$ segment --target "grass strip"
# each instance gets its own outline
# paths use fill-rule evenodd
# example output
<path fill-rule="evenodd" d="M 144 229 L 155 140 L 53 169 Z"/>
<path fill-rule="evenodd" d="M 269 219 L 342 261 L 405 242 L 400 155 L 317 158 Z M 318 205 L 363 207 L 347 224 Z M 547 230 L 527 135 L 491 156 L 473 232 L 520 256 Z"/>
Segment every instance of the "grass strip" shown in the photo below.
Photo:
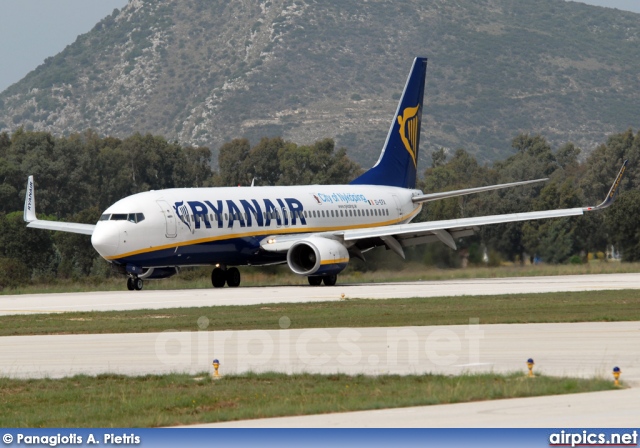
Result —
<path fill-rule="evenodd" d="M 227 376 L 215 382 L 205 372 L 200 377 L 179 374 L 130 377 L 117 375 L 79 376 L 62 379 L 34 379 L 24 380 L 0 378 L 0 427 L 151 427 L 181 425 L 234 420 L 440 404 L 484 400 L 609 390 L 614 388 L 611 381 L 600 379 L 582 379 L 539 376 L 529 379 L 520 372 L 507 375 L 477 374 L 454 377 L 441 375 L 385 376 L 312 375 L 308 374 L 289 375 L 273 373 Z"/>
<path fill-rule="evenodd" d="M 480 318 L 480 324 L 563 322 L 630 321 L 640 320 L 640 290 L 613 291 L 570 292 L 484 296 L 396 299 L 357 299 L 329 302 L 285 304 L 267 304 L 243 306 L 228 306 L 101 312 L 81 312 L 54 314 L 0 316 L 0 336 L 21 335 L 122 333 L 159 332 L 167 330 L 187 331 L 216 330 L 280 329 L 280 317 L 289 317 L 291 328 L 379 327 L 468 324 L 470 318 Z"/>

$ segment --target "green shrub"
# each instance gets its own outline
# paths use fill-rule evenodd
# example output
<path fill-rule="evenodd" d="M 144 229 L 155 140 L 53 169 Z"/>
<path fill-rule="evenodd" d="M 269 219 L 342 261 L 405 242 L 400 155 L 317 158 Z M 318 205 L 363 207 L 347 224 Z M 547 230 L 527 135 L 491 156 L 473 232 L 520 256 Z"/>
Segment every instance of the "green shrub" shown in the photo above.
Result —
<path fill-rule="evenodd" d="M 29 269 L 22 261 L 11 258 L 0 258 L 0 289 L 9 288 L 14 288 L 29 283 L 30 278 Z"/>

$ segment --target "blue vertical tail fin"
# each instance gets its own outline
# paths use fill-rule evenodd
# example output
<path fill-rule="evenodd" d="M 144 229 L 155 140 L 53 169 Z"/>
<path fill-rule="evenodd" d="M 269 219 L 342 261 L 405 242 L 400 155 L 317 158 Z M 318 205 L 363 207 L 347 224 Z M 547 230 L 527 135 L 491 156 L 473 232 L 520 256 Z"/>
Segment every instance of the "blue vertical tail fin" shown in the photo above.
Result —
<path fill-rule="evenodd" d="M 351 184 L 377 185 L 395 186 L 405 188 L 415 188 L 419 144 L 427 63 L 427 57 L 416 57 L 414 61 L 396 112 L 379 159 L 375 165 L 362 175 L 352 181 Z"/>

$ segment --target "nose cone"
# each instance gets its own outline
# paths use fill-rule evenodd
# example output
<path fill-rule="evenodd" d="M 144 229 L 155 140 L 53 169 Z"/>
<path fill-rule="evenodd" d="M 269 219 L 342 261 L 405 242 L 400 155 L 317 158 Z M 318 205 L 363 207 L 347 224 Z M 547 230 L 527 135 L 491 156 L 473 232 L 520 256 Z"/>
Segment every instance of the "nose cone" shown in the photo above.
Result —
<path fill-rule="evenodd" d="M 117 252 L 119 241 L 119 233 L 117 229 L 113 227 L 109 221 L 104 223 L 99 223 L 96 227 L 91 238 L 91 242 L 96 251 L 104 258 L 112 257 L 117 254 Z"/>

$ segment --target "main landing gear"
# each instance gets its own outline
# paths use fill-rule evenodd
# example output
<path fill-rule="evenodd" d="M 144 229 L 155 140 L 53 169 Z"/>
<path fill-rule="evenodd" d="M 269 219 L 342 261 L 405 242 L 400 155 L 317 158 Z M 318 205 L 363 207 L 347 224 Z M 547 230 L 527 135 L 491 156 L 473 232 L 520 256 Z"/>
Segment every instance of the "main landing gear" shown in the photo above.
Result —
<path fill-rule="evenodd" d="M 321 276 L 308 276 L 308 281 L 311 286 L 319 286 L 323 282 L 325 286 L 334 286 L 337 281 L 337 275 L 333 275 Z"/>
<path fill-rule="evenodd" d="M 127 289 L 131 291 L 134 290 L 138 290 L 138 291 L 143 289 L 143 280 L 137 277 L 128 277 L 127 280 Z"/>
<path fill-rule="evenodd" d="M 214 288 L 220 288 L 224 287 L 225 283 L 230 287 L 237 287 L 240 285 L 241 279 L 240 271 L 237 268 L 233 267 L 225 269 L 217 267 L 212 270 L 211 278 L 212 284 Z"/>

